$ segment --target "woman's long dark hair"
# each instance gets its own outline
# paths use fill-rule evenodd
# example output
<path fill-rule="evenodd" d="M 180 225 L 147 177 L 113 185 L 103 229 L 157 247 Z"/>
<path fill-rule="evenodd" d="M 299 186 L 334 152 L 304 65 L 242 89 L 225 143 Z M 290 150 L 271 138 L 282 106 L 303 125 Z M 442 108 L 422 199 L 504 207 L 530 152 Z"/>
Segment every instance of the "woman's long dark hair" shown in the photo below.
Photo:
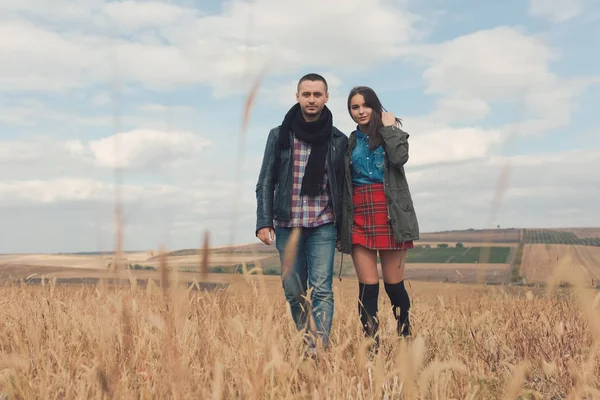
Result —
<path fill-rule="evenodd" d="M 383 126 L 382 117 L 382 113 L 387 110 L 383 107 L 381 102 L 373 89 L 365 86 L 357 86 L 350 91 L 347 102 L 348 111 L 352 119 L 351 105 L 351 101 L 354 96 L 359 94 L 363 96 L 366 105 L 372 109 L 371 117 L 367 125 L 366 133 L 369 137 L 369 145 L 371 149 L 377 148 L 382 142 L 380 131 Z M 401 119 L 396 118 L 396 124 L 402 126 Z"/>

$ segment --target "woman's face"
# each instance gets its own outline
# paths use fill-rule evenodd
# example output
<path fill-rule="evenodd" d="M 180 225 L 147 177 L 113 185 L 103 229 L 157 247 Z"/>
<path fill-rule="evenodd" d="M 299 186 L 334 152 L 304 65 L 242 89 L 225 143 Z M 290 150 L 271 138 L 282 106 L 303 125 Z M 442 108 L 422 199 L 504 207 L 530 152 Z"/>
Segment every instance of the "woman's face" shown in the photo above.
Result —
<path fill-rule="evenodd" d="M 351 115 L 354 121 L 360 126 L 366 126 L 369 122 L 372 113 L 372 109 L 365 104 L 364 98 L 362 94 L 358 94 L 352 97 L 350 107 Z"/>

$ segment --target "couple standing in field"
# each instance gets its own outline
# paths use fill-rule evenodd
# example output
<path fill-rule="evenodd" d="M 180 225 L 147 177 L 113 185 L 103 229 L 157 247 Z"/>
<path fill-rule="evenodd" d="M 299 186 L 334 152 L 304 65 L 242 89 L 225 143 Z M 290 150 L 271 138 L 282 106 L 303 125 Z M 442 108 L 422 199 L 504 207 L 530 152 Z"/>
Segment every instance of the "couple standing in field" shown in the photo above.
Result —
<path fill-rule="evenodd" d="M 410 300 L 404 284 L 404 272 L 407 251 L 419 237 L 419 228 L 404 170 L 408 157 L 408 134 L 399 128 L 401 121 L 389 112 L 385 112 L 376 93 L 368 87 L 354 87 L 348 97 L 348 112 L 358 127 L 348 137 L 333 126 L 332 112 L 327 108 L 328 88 L 326 80 L 318 74 L 307 74 L 299 80 L 296 94 L 297 102 L 285 115 L 281 124 L 269 133 L 256 189 L 257 207 L 256 236 L 267 245 L 275 241 L 283 265 L 288 242 L 295 246 L 293 265 L 282 276 L 283 289 L 297 329 L 306 333 L 309 354 L 315 355 L 318 343 L 327 349 L 334 310 L 332 284 L 335 249 L 351 255 L 359 282 L 358 311 L 365 335 L 373 340 L 375 350 L 379 345 L 378 316 L 379 277 L 377 268 L 378 252 L 381 263 L 385 290 L 391 302 L 399 336 L 405 337 L 411 334 L 409 314 Z M 309 287 L 312 291 L 310 300 L 305 298 Z"/>

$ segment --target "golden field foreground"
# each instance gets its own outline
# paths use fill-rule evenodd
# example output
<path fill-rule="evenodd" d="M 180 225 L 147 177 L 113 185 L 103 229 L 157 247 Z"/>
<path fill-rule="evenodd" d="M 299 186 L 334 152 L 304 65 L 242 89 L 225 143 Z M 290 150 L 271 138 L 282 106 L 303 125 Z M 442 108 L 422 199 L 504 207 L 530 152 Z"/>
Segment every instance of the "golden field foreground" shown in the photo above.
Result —
<path fill-rule="evenodd" d="M 159 283 L 145 286 L 114 287 L 104 284 L 61 286 L 46 281 L 43 286 L 9 285 L 0 288 L 0 398 L 17 399 L 44 398 L 140 398 L 215 399 L 226 398 L 326 398 L 337 399 L 406 398 L 463 399 L 530 398 L 600 398 L 600 295 L 590 289 L 550 292 L 492 286 L 411 282 L 408 288 L 413 302 L 412 315 L 415 337 L 409 341 L 395 338 L 389 302 L 381 289 L 382 351 L 371 360 L 365 354 L 357 314 L 355 277 L 335 282 L 336 308 L 330 349 L 315 361 L 302 358 L 301 337 L 295 331 L 284 300 L 278 277 L 232 276 L 230 287 L 213 293 L 167 285 L 168 273 L 163 269 Z"/>

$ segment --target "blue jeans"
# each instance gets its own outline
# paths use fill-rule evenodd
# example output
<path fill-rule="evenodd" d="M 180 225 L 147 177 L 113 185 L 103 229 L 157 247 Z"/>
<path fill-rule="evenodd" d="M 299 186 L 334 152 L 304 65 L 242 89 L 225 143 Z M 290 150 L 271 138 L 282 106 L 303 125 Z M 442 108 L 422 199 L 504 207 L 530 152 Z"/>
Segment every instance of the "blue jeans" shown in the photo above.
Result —
<path fill-rule="evenodd" d="M 328 346 L 334 308 L 334 298 L 332 289 L 333 265 L 337 233 L 334 224 L 328 224 L 315 228 L 301 228 L 300 238 L 298 242 L 297 254 L 292 271 L 286 277 L 282 276 L 282 282 L 286 299 L 290 306 L 292 317 L 299 331 L 306 329 L 309 344 L 314 346 L 313 338 L 321 341 L 324 347 Z M 285 249 L 293 228 L 275 228 L 276 246 L 283 264 Z M 312 289 L 311 301 L 305 300 L 308 286 Z M 312 328 L 308 317 L 311 310 L 314 320 L 314 324 Z"/>

